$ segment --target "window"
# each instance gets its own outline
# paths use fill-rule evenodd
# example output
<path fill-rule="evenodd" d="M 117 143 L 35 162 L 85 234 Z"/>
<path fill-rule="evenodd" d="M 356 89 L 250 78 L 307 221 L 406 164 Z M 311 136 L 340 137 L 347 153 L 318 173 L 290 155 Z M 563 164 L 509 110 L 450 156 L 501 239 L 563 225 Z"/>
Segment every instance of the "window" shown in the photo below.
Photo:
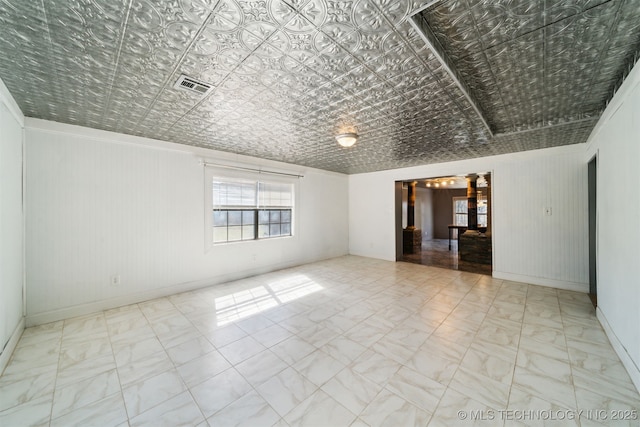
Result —
<path fill-rule="evenodd" d="M 468 216 L 467 212 L 468 206 L 466 197 L 453 197 L 453 211 L 454 213 L 453 224 L 459 226 L 468 226 Z"/>
<path fill-rule="evenodd" d="M 460 226 L 468 226 L 468 206 L 466 197 L 453 197 L 453 224 Z M 477 221 L 479 227 L 487 227 L 487 202 L 486 198 L 481 191 L 477 191 Z"/>
<path fill-rule="evenodd" d="M 487 227 L 487 204 L 486 195 L 483 196 L 482 192 L 478 190 L 477 197 L 477 221 L 479 227 Z"/>
<path fill-rule="evenodd" d="M 293 184 L 286 183 L 255 181 L 247 181 L 213 178 L 213 204 L 212 208 L 213 220 L 213 242 L 217 243 L 252 240 L 292 235 Z"/>

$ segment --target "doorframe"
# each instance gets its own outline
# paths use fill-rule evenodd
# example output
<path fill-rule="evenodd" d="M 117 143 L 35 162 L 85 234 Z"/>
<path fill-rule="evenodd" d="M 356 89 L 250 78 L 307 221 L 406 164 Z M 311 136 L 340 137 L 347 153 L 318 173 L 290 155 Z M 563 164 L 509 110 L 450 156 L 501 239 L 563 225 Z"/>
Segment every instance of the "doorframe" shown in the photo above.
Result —
<path fill-rule="evenodd" d="M 598 263 L 598 212 L 597 205 L 598 183 L 597 177 L 599 153 L 597 151 L 589 160 L 587 164 L 587 186 L 588 220 L 588 255 L 589 277 L 589 296 L 595 308 L 597 306 L 597 291 Z"/>
<path fill-rule="evenodd" d="M 402 226 L 403 216 L 402 204 L 403 202 L 403 181 L 395 181 L 394 185 L 395 203 L 394 209 L 395 213 L 395 242 L 396 262 L 401 260 L 403 256 Z"/>

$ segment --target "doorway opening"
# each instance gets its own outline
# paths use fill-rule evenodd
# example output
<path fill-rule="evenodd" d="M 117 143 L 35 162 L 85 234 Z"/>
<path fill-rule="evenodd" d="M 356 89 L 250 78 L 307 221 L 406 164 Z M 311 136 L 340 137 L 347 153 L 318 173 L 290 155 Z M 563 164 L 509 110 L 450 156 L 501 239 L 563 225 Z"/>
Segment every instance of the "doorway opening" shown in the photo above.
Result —
<path fill-rule="evenodd" d="M 487 172 L 462 175 L 421 178 L 396 182 L 396 260 L 476 273 L 492 275 L 492 267 L 490 214 L 491 198 L 490 184 L 492 175 Z"/>
<path fill-rule="evenodd" d="M 597 154 L 588 162 L 588 211 L 589 233 L 589 295 L 593 305 L 597 308 L 597 219 L 597 206 L 596 202 L 597 192 Z"/>

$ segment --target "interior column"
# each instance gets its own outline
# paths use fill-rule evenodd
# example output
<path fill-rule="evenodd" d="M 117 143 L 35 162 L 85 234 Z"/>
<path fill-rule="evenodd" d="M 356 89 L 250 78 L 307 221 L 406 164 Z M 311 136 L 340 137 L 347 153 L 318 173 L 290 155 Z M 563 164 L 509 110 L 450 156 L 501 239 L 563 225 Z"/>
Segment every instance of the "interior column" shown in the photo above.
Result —
<path fill-rule="evenodd" d="M 407 254 L 420 253 L 422 244 L 422 230 L 416 228 L 415 223 L 416 183 L 418 182 L 414 181 L 408 184 L 407 203 L 407 226 L 403 231 L 403 253 Z"/>
<path fill-rule="evenodd" d="M 468 222 L 467 229 L 473 231 L 478 230 L 477 213 L 477 181 L 478 175 L 474 174 L 466 176 L 467 182 L 467 192 L 468 214 Z"/>
<path fill-rule="evenodd" d="M 415 211 L 416 189 L 416 181 L 409 183 L 408 188 L 408 194 L 407 217 L 407 230 L 411 230 L 415 229 Z"/>
<path fill-rule="evenodd" d="M 487 225 L 486 234 L 491 236 L 491 222 L 492 224 L 491 217 L 492 210 L 491 195 L 491 174 L 487 172 L 484 177 L 486 184 L 486 194 L 487 216 Z"/>

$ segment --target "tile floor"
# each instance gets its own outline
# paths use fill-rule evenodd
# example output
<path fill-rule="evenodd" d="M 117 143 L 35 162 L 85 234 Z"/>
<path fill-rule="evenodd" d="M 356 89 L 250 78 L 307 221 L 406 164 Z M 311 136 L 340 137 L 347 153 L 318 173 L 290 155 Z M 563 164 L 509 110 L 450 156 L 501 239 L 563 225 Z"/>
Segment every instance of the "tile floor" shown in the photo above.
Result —
<path fill-rule="evenodd" d="M 487 276 L 406 263 L 395 263 L 348 256 L 77 318 L 27 329 L 0 381 L 0 426 L 7 427 L 32 425 L 69 426 L 334 426 L 611 425 L 611 415 L 640 409 L 640 397 L 595 317 L 593 307 L 585 294 L 492 279 Z M 639 425 L 637 420 L 625 420 L 615 425 Z"/>

